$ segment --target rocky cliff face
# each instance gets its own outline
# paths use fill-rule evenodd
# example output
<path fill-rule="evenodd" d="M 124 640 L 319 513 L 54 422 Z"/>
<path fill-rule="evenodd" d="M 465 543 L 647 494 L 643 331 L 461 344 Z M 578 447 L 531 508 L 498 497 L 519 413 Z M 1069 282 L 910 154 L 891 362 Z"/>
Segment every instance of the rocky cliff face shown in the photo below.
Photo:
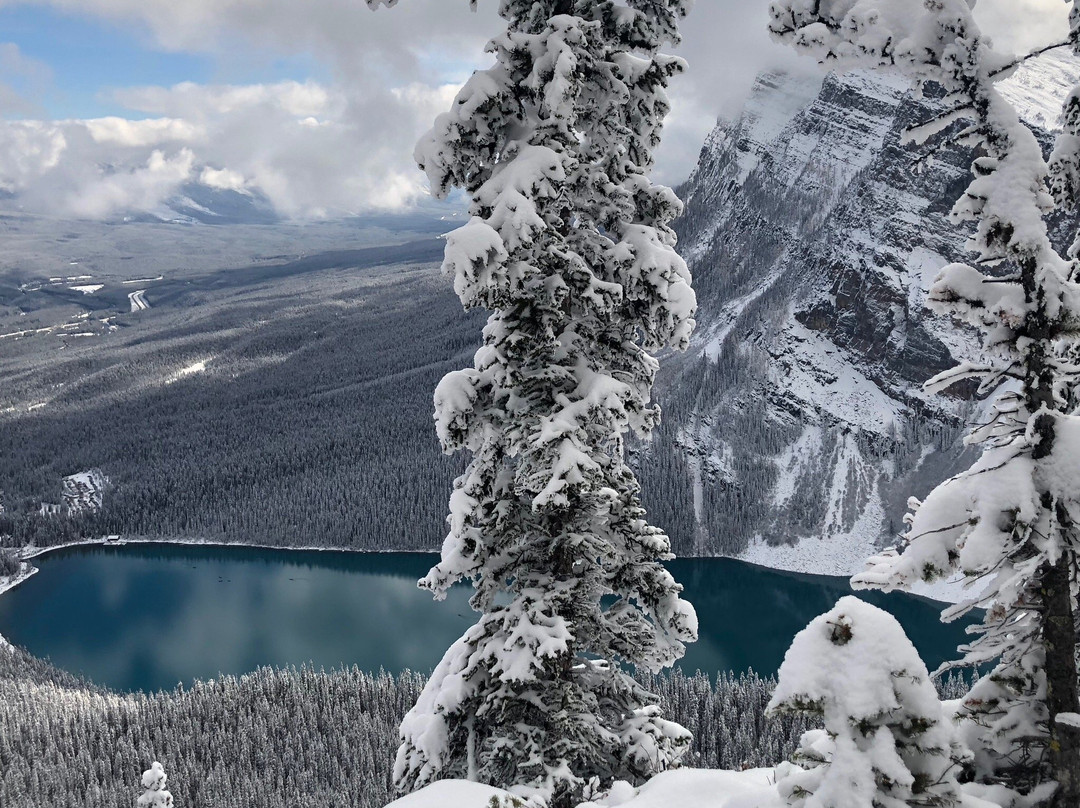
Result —
<path fill-rule="evenodd" d="M 904 129 L 934 116 L 935 100 L 916 97 L 900 79 L 857 73 L 811 78 L 769 74 L 760 76 L 739 120 L 720 122 L 703 147 L 698 167 L 682 191 L 688 209 L 679 224 L 681 249 L 692 267 L 700 303 L 698 330 L 690 353 L 666 360 L 659 389 L 666 420 L 655 442 L 639 449 L 645 498 L 656 522 L 667 527 L 682 554 L 726 554 L 785 568 L 843 575 L 860 567 L 865 556 L 900 532 L 906 502 L 970 462 L 961 443 L 964 421 L 980 404 L 965 400 L 963 389 L 948 397 L 923 394 L 921 383 L 977 348 L 973 339 L 924 309 L 926 291 L 943 264 L 963 259 L 965 235 L 946 219 L 948 211 L 968 182 L 972 152 L 953 148 L 919 160 L 928 150 L 900 144 Z M 1047 57 L 1009 80 L 1008 92 L 1041 134 L 1056 122 L 1059 102 L 1080 71 L 1072 59 Z"/>

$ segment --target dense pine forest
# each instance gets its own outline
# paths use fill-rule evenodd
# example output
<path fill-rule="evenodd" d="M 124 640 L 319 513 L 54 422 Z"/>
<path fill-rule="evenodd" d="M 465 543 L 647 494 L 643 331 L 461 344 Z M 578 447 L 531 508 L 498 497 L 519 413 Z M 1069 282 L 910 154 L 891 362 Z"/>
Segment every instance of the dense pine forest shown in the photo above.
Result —
<path fill-rule="evenodd" d="M 393 798 L 390 774 L 400 721 L 421 690 L 426 677 L 414 672 L 369 674 L 356 668 L 330 670 L 264 668 L 241 678 L 228 676 L 163 693 L 120 694 L 95 686 L 13 647 L 0 647 L 0 804 L 8 808 L 29 808 L 44 805 L 92 805 L 96 808 L 128 808 L 138 793 L 138 775 L 154 758 L 162 761 L 170 775 L 169 787 L 178 805 L 224 808 L 320 808 L 344 799 L 355 808 L 380 808 Z M 643 686 L 658 694 L 665 713 L 694 733 L 694 744 L 683 765 L 705 768 L 734 768 L 769 765 L 788 756 L 811 722 L 803 716 L 764 717 L 764 709 L 777 682 L 754 674 L 688 675 L 677 672 L 641 678 Z M 949 678 L 942 689 L 949 698 L 962 693 L 962 680 Z"/>
<path fill-rule="evenodd" d="M 192 323 L 184 307 L 158 322 L 123 331 L 124 346 L 69 355 L 48 377 L 62 389 L 47 407 L 0 422 L 0 451 L 7 460 L 0 469 L 0 544 L 44 546 L 108 534 L 203 538 L 284 546 L 326 546 L 371 549 L 432 549 L 441 538 L 445 496 L 462 463 L 440 453 L 431 423 L 431 392 L 441 375 L 475 349 L 477 324 L 443 288 L 434 268 L 378 266 L 370 270 L 312 270 L 303 265 L 271 288 L 226 273 L 177 288 L 185 308 L 224 295 L 230 305 L 207 305 Z M 110 480 L 102 512 L 41 516 L 39 502 L 59 502 L 61 477 L 89 468 L 101 468 Z M 213 356 L 205 373 L 172 379 L 178 369 Z"/>

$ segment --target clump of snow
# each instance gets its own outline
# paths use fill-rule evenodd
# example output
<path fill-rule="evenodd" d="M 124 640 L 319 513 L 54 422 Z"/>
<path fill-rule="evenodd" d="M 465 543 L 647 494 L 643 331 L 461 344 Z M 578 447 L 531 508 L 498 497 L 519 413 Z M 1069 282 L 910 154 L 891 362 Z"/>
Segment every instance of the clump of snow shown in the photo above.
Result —
<path fill-rule="evenodd" d="M 945 720 L 943 710 L 924 663 L 894 617 L 884 611 L 849 595 L 797 634 L 780 668 L 778 685 L 767 708 L 769 714 L 804 713 L 821 716 L 825 727 L 804 733 L 795 759 L 806 767 L 785 763 L 777 768 L 777 787 L 790 805 L 811 808 L 860 808 L 871 805 L 953 805 L 959 793 L 953 770 L 966 757 Z"/>
<path fill-rule="evenodd" d="M 783 808 L 783 803 L 772 784 L 773 770 L 761 768 L 743 771 L 709 770 L 685 768 L 660 773 L 638 789 L 623 781 L 616 781 L 605 794 L 580 804 L 579 808 L 688 808 Z M 474 782 L 447 779 L 439 781 L 391 803 L 385 808 L 531 808 L 535 805 L 504 790 Z"/>
<path fill-rule="evenodd" d="M 528 805 L 526 801 L 503 790 L 484 784 L 462 780 L 447 779 L 436 782 L 390 803 L 386 808 L 522 808 Z"/>
<path fill-rule="evenodd" d="M 85 285 L 70 286 L 71 291 L 77 291 L 81 292 L 85 295 L 91 295 L 104 288 L 104 284 L 89 284 Z"/>
<path fill-rule="evenodd" d="M 1057 724 L 1077 729 L 1080 729 L 1080 714 L 1065 712 L 1057 715 L 1055 720 Z"/>
<path fill-rule="evenodd" d="M 638 789 L 617 782 L 607 794 L 581 804 L 576 808 L 788 808 L 788 804 L 776 789 L 774 768 L 762 768 L 739 771 L 683 768 L 658 774 Z M 530 803 L 503 790 L 475 782 L 448 779 L 437 782 L 388 804 L 385 808 L 534 808 L 535 803 Z M 1048 795 L 1044 786 L 1024 799 L 1004 786 L 964 784 L 954 808 L 1033 808 Z"/>
<path fill-rule="evenodd" d="M 616 783 L 604 797 L 582 804 L 579 808 L 685 808 L 780 808 L 784 805 L 773 784 L 773 770 L 766 768 L 752 769 L 743 771 L 711 770 L 684 768 L 661 773 L 637 789 Z"/>
<path fill-rule="evenodd" d="M 171 808 L 173 801 L 171 793 L 165 789 L 167 776 L 160 762 L 154 761 L 151 767 L 142 774 L 142 784 L 146 791 L 137 801 L 138 808 Z"/>
<path fill-rule="evenodd" d="M 1034 482 L 1034 461 L 1024 451 L 1023 444 L 989 448 L 971 469 L 947 481 L 932 491 L 923 502 L 913 499 L 909 503 L 913 510 L 909 520 L 908 540 L 902 556 L 893 549 L 869 558 L 866 570 L 855 577 L 852 582 L 857 588 L 906 589 L 919 580 L 930 582 L 951 575 L 957 567 L 969 574 L 992 568 L 1001 537 L 1000 513 L 1012 511 L 1020 521 L 1034 522 L 1039 499 Z"/>

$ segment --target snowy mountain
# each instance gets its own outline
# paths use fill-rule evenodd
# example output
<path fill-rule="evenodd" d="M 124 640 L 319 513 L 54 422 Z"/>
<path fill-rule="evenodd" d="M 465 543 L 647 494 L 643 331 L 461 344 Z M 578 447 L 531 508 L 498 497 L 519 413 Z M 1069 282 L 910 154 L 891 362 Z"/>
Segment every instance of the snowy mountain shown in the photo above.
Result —
<path fill-rule="evenodd" d="M 964 421 L 979 403 L 966 401 L 963 389 L 948 397 L 925 395 L 921 382 L 974 350 L 975 342 L 923 307 L 927 288 L 942 265 L 962 258 L 965 238 L 945 216 L 967 181 L 972 152 L 953 147 L 919 161 L 930 149 L 900 145 L 904 129 L 934 117 L 938 101 L 916 97 L 902 80 L 860 73 L 809 77 L 769 73 L 759 76 L 739 119 L 719 122 L 702 150 L 698 167 L 681 191 L 688 206 L 680 225 L 680 249 L 690 263 L 701 307 L 692 351 L 667 361 L 660 387 L 666 423 L 639 465 L 647 501 L 656 521 L 669 529 L 681 554 L 730 554 L 774 567 L 843 575 L 861 567 L 865 555 L 901 530 L 907 496 L 924 494 L 940 480 L 970 463 L 961 444 Z M 1056 109 L 1080 72 L 1072 58 L 1048 55 L 1010 76 L 1005 90 L 1035 128 L 1056 124 Z"/>

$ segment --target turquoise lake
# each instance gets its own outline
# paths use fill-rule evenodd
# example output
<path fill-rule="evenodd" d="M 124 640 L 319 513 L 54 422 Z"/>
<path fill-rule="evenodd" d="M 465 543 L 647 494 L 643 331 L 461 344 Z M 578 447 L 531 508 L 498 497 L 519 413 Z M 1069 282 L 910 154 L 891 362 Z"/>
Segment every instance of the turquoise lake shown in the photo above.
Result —
<path fill-rule="evenodd" d="M 327 668 L 355 664 L 366 670 L 431 670 L 447 647 L 476 619 L 467 602 L 470 589 L 457 586 L 441 604 L 415 585 L 437 557 L 425 554 L 372 554 L 156 544 L 62 549 L 34 560 L 42 571 L 0 598 L 0 635 L 63 668 L 121 691 L 163 689 L 224 673 L 243 674 L 264 665 L 281 666 L 308 663 Z M 700 641 L 690 647 L 680 666 L 687 671 L 754 670 L 764 674 L 775 673 L 795 633 L 851 591 L 845 579 L 779 572 L 728 559 L 680 559 L 668 565 L 699 613 Z M 861 592 L 858 596 L 892 612 L 901 622 L 931 669 L 955 655 L 956 646 L 965 640 L 964 623 L 942 625 L 938 618 L 943 605 L 906 595 Z"/>

